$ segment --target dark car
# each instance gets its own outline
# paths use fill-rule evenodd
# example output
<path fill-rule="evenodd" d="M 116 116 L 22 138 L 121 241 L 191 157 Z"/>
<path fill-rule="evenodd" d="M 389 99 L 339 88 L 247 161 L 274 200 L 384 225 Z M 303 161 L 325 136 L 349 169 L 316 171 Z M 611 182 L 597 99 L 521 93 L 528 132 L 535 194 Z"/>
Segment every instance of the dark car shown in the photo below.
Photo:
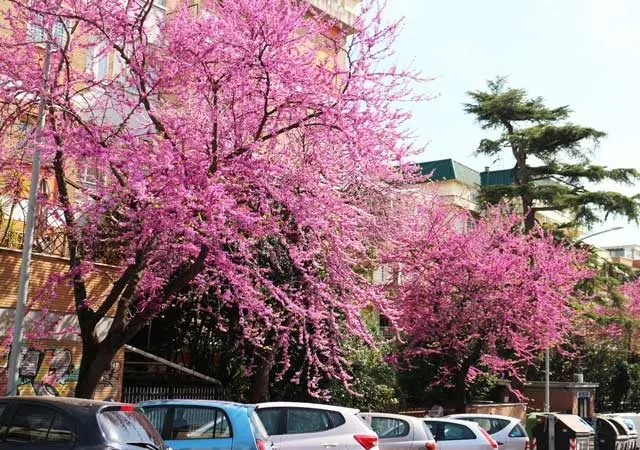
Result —
<path fill-rule="evenodd" d="M 52 397 L 0 397 L 0 450 L 36 449 L 41 450 L 55 449 L 60 450 L 164 450 L 168 449 L 158 432 L 142 413 L 134 405 L 72 398 Z"/>

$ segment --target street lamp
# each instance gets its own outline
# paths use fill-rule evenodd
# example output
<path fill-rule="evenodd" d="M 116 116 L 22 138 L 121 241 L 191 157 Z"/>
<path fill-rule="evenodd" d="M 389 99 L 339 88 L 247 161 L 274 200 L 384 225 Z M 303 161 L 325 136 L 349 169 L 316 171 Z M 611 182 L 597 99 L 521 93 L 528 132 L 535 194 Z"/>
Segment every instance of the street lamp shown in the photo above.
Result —
<path fill-rule="evenodd" d="M 545 393 L 544 412 L 550 412 L 550 349 L 547 347 L 545 351 Z M 621 226 L 617 226 L 611 228 L 599 231 L 585 236 L 575 241 L 576 244 L 581 242 L 592 237 L 606 233 L 619 230 L 624 228 Z"/>
<path fill-rule="evenodd" d="M 585 236 L 575 241 L 575 243 L 579 243 L 585 240 L 598 235 L 614 231 L 620 230 L 624 228 L 623 226 L 618 226 L 599 231 Z"/>
<path fill-rule="evenodd" d="M 31 258 L 35 224 L 35 213 L 39 183 L 40 167 L 40 149 L 42 142 L 42 137 L 46 123 L 46 115 L 47 97 L 49 86 L 49 74 L 51 59 L 51 43 L 48 41 L 45 47 L 43 66 L 43 82 L 39 100 L 36 137 L 36 147 L 33 154 L 31 180 L 25 224 L 25 230 L 23 240 L 22 259 L 14 321 L 14 327 L 7 371 L 7 395 L 17 395 L 18 378 L 19 374 L 18 365 L 23 336 L 23 322 L 27 299 Z"/>

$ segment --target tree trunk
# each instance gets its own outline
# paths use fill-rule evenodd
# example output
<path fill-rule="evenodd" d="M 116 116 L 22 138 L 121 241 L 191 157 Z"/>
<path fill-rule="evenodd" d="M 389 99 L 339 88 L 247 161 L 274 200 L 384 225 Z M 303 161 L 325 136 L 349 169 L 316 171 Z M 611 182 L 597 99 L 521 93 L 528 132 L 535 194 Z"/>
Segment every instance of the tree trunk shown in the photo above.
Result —
<path fill-rule="evenodd" d="M 453 398 L 455 413 L 466 413 L 467 398 L 466 379 L 469 367 L 465 364 L 459 373 L 455 376 L 455 382 L 453 392 Z"/>
<path fill-rule="evenodd" d="M 107 348 L 104 343 L 100 343 L 93 337 L 83 341 L 83 346 L 77 384 L 75 390 L 75 397 L 82 398 L 93 398 L 103 373 L 110 368 L 115 352 Z"/>
<path fill-rule="evenodd" d="M 271 372 L 275 364 L 275 360 L 277 352 L 277 348 L 275 345 L 264 351 L 257 351 L 257 366 L 253 374 L 251 382 L 250 403 L 256 403 L 265 402 L 270 400 L 270 378 Z"/>
<path fill-rule="evenodd" d="M 477 363 L 482 351 L 482 346 L 480 342 L 476 342 L 473 346 L 471 355 L 467 359 L 462 362 L 460 369 L 456 375 L 454 380 L 453 399 L 454 407 L 456 413 L 465 413 L 467 404 L 467 376 L 470 368 Z"/>
<path fill-rule="evenodd" d="M 530 232 L 535 226 L 535 211 L 530 208 L 532 207 L 528 206 L 530 207 L 523 206 L 524 210 L 525 218 L 524 222 L 525 230 L 526 233 Z M 525 202 L 523 198 L 523 203 L 526 203 Z M 529 202 L 531 206 L 532 202 Z"/>

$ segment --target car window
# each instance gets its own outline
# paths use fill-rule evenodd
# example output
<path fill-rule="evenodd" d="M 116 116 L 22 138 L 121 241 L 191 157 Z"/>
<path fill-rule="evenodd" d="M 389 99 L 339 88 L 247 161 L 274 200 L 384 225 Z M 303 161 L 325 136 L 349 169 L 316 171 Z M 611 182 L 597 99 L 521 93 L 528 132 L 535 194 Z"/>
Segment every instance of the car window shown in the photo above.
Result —
<path fill-rule="evenodd" d="M 157 431 L 162 434 L 164 430 L 165 425 L 169 408 L 168 406 L 153 406 L 141 408 L 143 413 L 152 424 Z"/>
<path fill-rule="evenodd" d="M 426 435 L 427 440 L 434 440 L 435 438 L 435 434 L 432 430 L 430 426 L 423 422 L 422 424 Z"/>
<path fill-rule="evenodd" d="M 499 432 L 508 426 L 510 422 L 509 420 L 496 418 L 480 417 L 470 417 L 462 419 L 475 422 L 479 425 L 486 431 L 490 434 L 494 434 Z"/>
<path fill-rule="evenodd" d="M 371 426 L 381 439 L 390 438 L 397 438 L 407 436 L 409 433 L 410 428 L 409 423 L 401 419 L 382 417 L 374 417 L 371 418 Z"/>
<path fill-rule="evenodd" d="M 226 414 L 222 409 L 212 407 L 186 406 L 184 407 L 174 407 L 172 419 L 169 434 L 169 439 L 178 440 L 201 439 L 231 438 L 231 428 L 229 420 Z"/>
<path fill-rule="evenodd" d="M 438 434 L 437 432 L 439 427 L 438 428 L 437 423 L 425 421 L 423 421 L 423 426 L 425 430 L 426 431 L 436 438 L 437 438 Z"/>
<path fill-rule="evenodd" d="M 287 408 L 287 419 L 286 434 L 293 434 L 319 432 L 326 431 L 333 428 L 331 418 L 326 410 L 307 408 Z"/>
<path fill-rule="evenodd" d="M 337 428 L 347 422 L 341 413 L 336 411 L 327 411 L 328 414 L 330 418 L 332 426 L 332 428 Z"/>
<path fill-rule="evenodd" d="M 47 407 L 31 405 L 21 405 L 18 409 L 10 425 L 7 430 L 6 440 L 13 442 L 38 442 L 69 443 L 74 440 L 73 427 L 66 417 Z"/>
<path fill-rule="evenodd" d="M 3 413 L 6 409 L 7 405 L 5 404 L 0 404 L 0 438 L 1 440 L 6 431 L 8 425 L 9 417 L 4 417 L 3 419 Z"/>
<path fill-rule="evenodd" d="M 98 423 L 105 436 L 109 442 L 120 443 L 136 442 L 141 443 L 151 443 L 163 449 L 164 445 L 159 433 L 144 415 L 136 409 L 121 409 L 117 406 L 112 409 L 103 409 L 98 415 Z"/>
<path fill-rule="evenodd" d="M 64 443 L 69 443 L 74 440 L 73 431 L 73 426 L 65 417 L 60 414 L 56 414 L 52 424 L 47 435 L 47 442 Z"/>
<path fill-rule="evenodd" d="M 441 440 L 445 440 L 449 441 L 454 440 L 463 440 L 476 439 L 476 435 L 471 429 L 466 426 L 460 424 L 454 423 L 444 422 L 442 428 L 442 435 Z"/>
<path fill-rule="evenodd" d="M 516 425 L 511 431 L 508 436 L 508 437 L 515 438 L 522 438 L 527 437 L 527 435 L 525 431 L 521 425 L 520 424 L 516 424 Z"/>
<path fill-rule="evenodd" d="M 268 435 L 279 435 L 284 434 L 285 431 L 283 425 L 283 415 L 285 411 L 285 408 L 260 408 L 256 410 L 256 412 L 260 419 Z"/>
<path fill-rule="evenodd" d="M 268 438 L 268 433 L 255 410 L 249 416 L 251 426 L 255 436 L 258 439 L 264 439 Z"/>

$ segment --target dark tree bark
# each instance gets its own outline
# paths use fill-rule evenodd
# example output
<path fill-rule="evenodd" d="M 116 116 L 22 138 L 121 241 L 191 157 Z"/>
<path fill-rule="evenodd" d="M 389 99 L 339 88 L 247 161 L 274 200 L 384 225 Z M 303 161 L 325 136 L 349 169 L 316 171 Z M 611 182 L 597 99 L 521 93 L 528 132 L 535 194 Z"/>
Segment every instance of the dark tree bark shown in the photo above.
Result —
<path fill-rule="evenodd" d="M 467 391 L 466 378 L 471 365 L 467 360 L 462 366 L 460 370 L 455 377 L 453 393 L 453 405 L 456 413 L 465 413 L 467 404 Z"/>
<path fill-rule="evenodd" d="M 256 359 L 257 366 L 252 376 L 251 383 L 250 402 L 255 403 L 265 402 L 270 400 L 270 385 L 271 373 L 275 364 L 277 350 L 276 346 L 272 346 L 266 350 L 256 352 Z"/>
<path fill-rule="evenodd" d="M 83 340 L 83 350 L 80 363 L 79 374 L 78 380 L 75 391 L 75 397 L 82 398 L 93 398 L 94 394 L 98 387 L 102 376 L 110 367 L 113 359 L 117 351 L 108 350 L 105 345 L 101 345 L 95 338 Z"/>

